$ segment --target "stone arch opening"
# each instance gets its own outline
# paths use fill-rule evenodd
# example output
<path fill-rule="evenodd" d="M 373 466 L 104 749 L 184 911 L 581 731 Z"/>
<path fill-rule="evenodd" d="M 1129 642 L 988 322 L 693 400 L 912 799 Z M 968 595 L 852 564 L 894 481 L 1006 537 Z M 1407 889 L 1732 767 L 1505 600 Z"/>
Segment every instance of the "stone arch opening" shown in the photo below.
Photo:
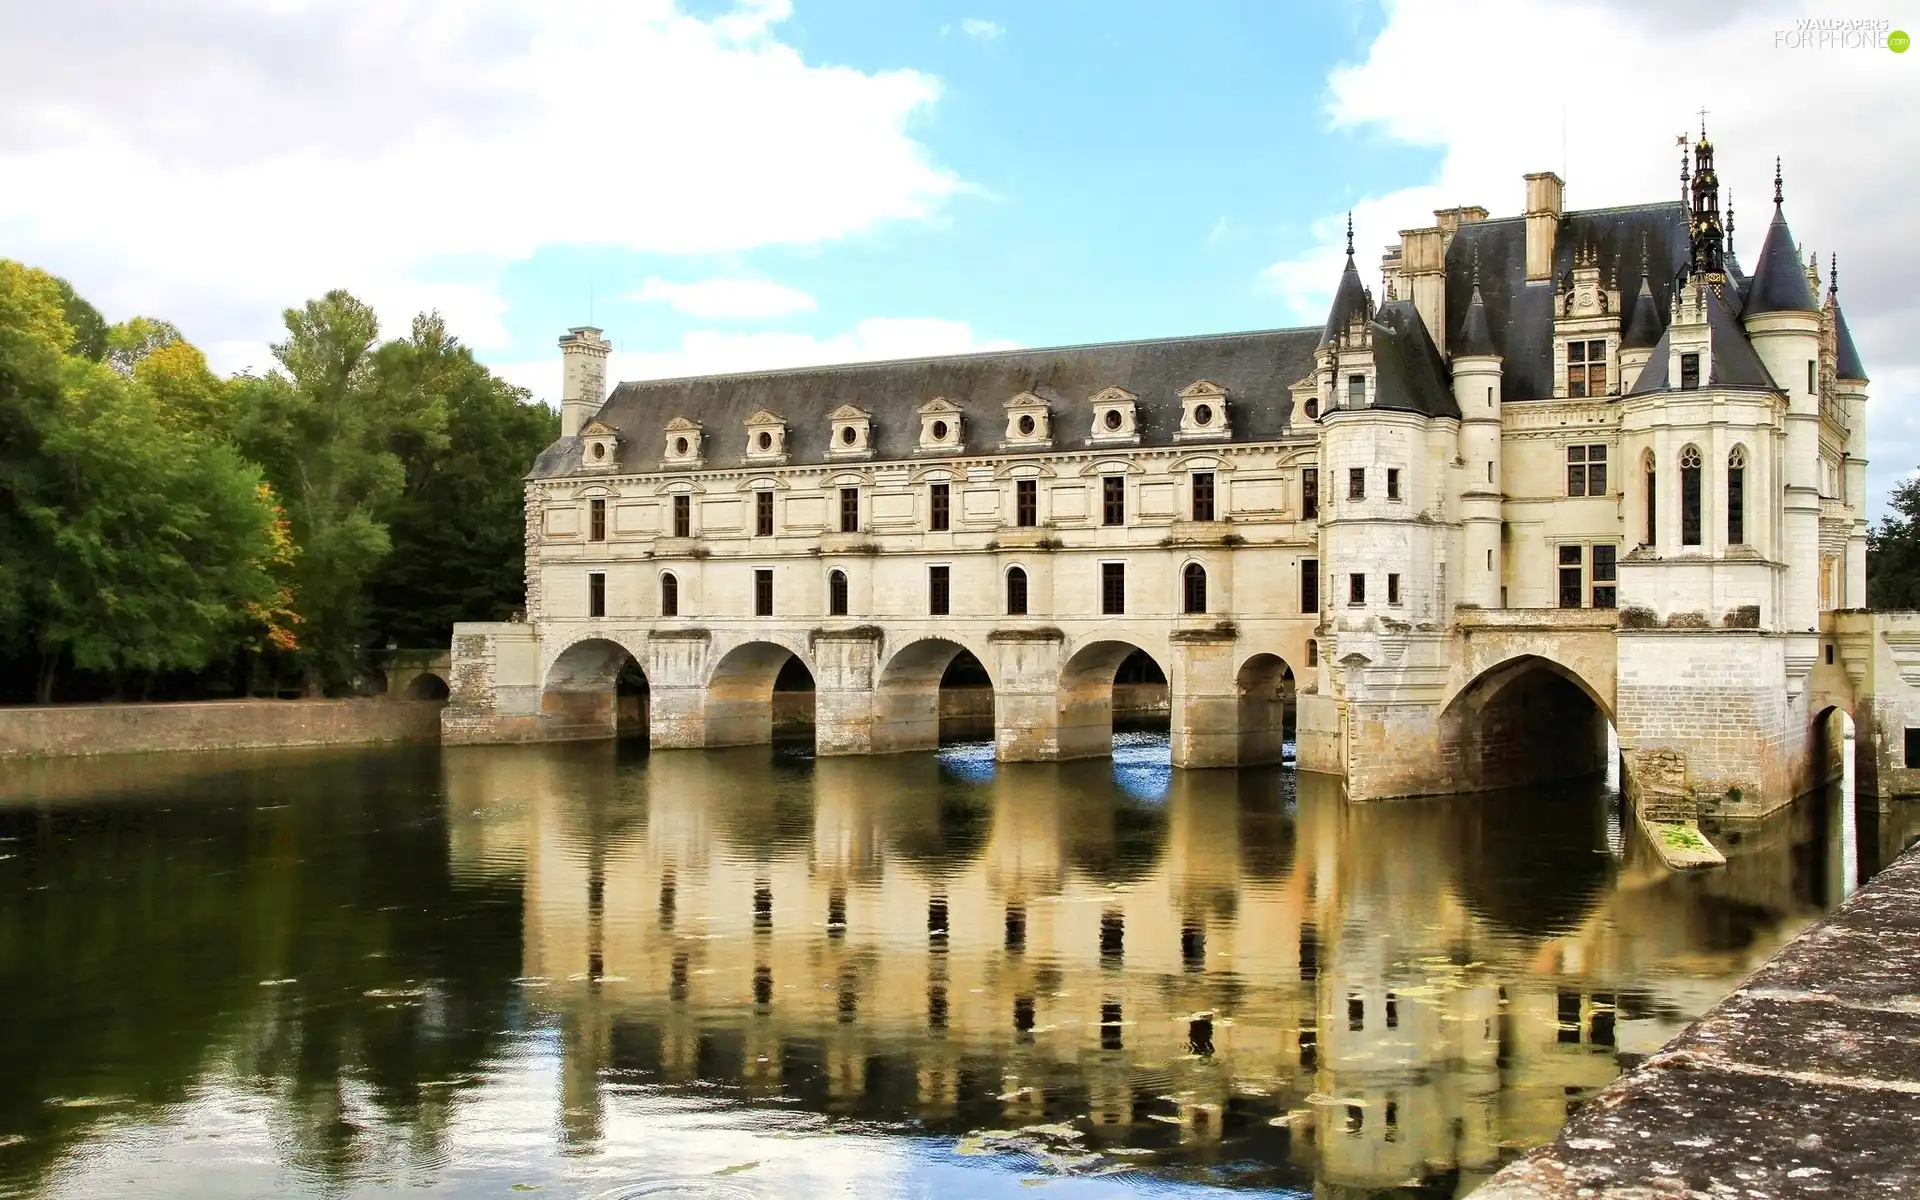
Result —
<path fill-rule="evenodd" d="M 815 727 L 814 677 L 810 666 L 788 647 L 772 642 L 750 642 L 729 650 L 714 667 L 706 687 L 705 744 L 710 747 L 768 744 L 776 740 L 811 740 Z"/>
<path fill-rule="evenodd" d="M 934 749 L 944 741 L 966 740 L 991 735 L 994 718 L 994 682 L 980 659 L 960 643 L 932 637 L 912 642 L 891 655 L 875 683 L 873 746 L 875 754 Z"/>
<path fill-rule="evenodd" d="M 1813 718 L 1809 750 L 1810 790 L 1816 793 L 1811 809 L 1815 820 L 1824 823 L 1825 836 L 1818 841 L 1823 861 L 1804 872 L 1816 902 L 1835 906 L 1855 890 L 1862 875 L 1861 813 L 1857 806 L 1856 727 L 1850 713 L 1836 704 L 1819 711 Z"/>
<path fill-rule="evenodd" d="M 1058 743 L 1060 759 L 1104 757 L 1112 755 L 1116 730 L 1165 730 L 1169 725 L 1168 681 L 1163 667 L 1144 649 L 1126 641 L 1102 640 L 1088 643 L 1075 651 L 1062 670 L 1059 695 Z"/>
<path fill-rule="evenodd" d="M 605 638 L 587 638 L 564 649 L 549 668 L 541 691 L 540 712 L 552 728 L 547 736 L 558 739 L 608 738 L 630 734 L 645 735 L 648 681 L 641 665 L 623 645 Z"/>
<path fill-rule="evenodd" d="M 1293 756 L 1286 751 L 1294 742 L 1296 713 L 1296 680 L 1290 665 L 1277 655 L 1261 652 L 1250 657 L 1240 667 L 1236 676 L 1238 703 L 1238 764 L 1243 766 L 1277 763 Z"/>
<path fill-rule="evenodd" d="M 410 679 L 404 690 L 405 697 L 410 700 L 425 701 L 444 701 L 449 698 L 450 689 L 445 679 L 433 672 L 421 672 Z"/>
<path fill-rule="evenodd" d="M 1544 657 L 1526 655 L 1491 666 L 1454 697 L 1441 718 L 1441 758 L 1445 777 L 1460 780 L 1460 791 L 1481 791 L 1605 775 L 1611 762 L 1610 714 L 1603 700 L 1573 671 Z"/>

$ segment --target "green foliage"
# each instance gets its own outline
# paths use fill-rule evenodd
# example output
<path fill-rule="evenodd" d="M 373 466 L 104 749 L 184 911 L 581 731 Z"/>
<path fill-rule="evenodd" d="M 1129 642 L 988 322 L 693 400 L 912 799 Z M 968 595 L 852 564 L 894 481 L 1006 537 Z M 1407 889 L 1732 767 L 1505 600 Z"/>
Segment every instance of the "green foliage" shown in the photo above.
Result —
<path fill-rule="evenodd" d="M 68 339 L 60 348 L 66 353 L 95 362 L 101 361 L 107 349 L 107 324 L 97 309 L 78 295 L 65 279 L 53 278 L 52 282 L 58 291 L 64 320 L 70 331 Z"/>
<path fill-rule="evenodd" d="M 393 549 L 370 583 L 375 641 L 390 639 L 409 647 L 445 646 L 457 620 L 503 620 L 524 603 L 523 473 L 536 455 L 558 435 L 557 413 L 529 402 L 525 392 L 496 378 L 447 332 L 437 314 L 417 317 L 410 337 L 381 347 L 375 369 L 383 387 L 408 398 L 403 406 L 420 412 L 437 408 L 447 415 L 442 437 L 408 436 L 399 445 L 407 482 L 386 513 Z"/>
<path fill-rule="evenodd" d="M 1867 577 L 1869 606 L 1877 610 L 1920 610 L 1920 477 L 1912 477 L 1896 486 L 1889 499 L 1889 510 L 1878 526 L 1869 530 L 1867 550 Z"/>

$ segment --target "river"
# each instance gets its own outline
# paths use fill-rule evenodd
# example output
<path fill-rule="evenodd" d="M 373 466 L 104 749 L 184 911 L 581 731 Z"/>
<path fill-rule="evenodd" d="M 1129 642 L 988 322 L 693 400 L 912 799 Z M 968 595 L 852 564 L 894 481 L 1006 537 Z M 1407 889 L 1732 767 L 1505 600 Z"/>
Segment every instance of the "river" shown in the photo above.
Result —
<path fill-rule="evenodd" d="M 1660 868 L 1605 785 L 1370 804 L 1346 804 L 1335 782 L 1287 770 L 1173 772 L 1164 734 L 1121 733 L 1113 761 L 998 765 L 979 742 L 900 757 L 821 759 L 787 748 L 649 754 L 631 743 L 139 756 L 8 765 L 0 782 L 0 1196 L 455 1195 L 556 1197 L 1103 1196 L 1216 1191 L 1330 1197 L 1463 1195 L 1705 1009 L 1920 832 L 1920 806 L 1851 806 L 1838 786 L 1763 821 L 1714 831 L 1727 867 L 1682 877 Z"/>

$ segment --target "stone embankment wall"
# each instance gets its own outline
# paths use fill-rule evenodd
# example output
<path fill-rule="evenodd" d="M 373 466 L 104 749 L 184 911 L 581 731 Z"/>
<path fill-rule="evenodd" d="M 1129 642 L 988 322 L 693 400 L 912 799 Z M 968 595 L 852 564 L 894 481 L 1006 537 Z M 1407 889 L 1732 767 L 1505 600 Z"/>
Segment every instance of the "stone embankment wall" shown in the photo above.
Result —
<path fill-rule="evenodd" d="M 438 741 L 442 702 L 381 699 L 345 700 L 249 700 L 147 704 L 118 704 L 0 708 L 0 760 L 119 753 Z"/>
<path fill-rule="evenodd" d="M 1487 1200 L 1615 1200 L 1729 1196 L 1920 1197 L 1920 1048 L 1920 849 L 1910 850 L 1827 918 L 1794 939 L 1706 1016 L 1576 1112 L 1557 1139 L 1501 1171 L 1475 1197 Z"/>

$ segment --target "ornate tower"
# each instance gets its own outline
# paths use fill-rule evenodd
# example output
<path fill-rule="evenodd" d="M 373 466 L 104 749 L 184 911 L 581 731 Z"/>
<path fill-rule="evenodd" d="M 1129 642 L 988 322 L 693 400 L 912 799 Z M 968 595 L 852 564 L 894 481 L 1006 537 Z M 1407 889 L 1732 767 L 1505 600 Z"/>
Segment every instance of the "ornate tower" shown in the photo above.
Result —
<path fill-rule="evenodd" d="M 1719 208 L 1717 172 L 1714 167 L 1714 149 L 1706 134 L 1703 120 L 1701 134 L 1694 151 L 1694 173 L 1691 184 L 1690 215 L 1691 266 L 1694 273 L 1706 275 L 1710 281 L 1719 282 L 1725 278 L 1724 253 L 1724 235 Z"/>

